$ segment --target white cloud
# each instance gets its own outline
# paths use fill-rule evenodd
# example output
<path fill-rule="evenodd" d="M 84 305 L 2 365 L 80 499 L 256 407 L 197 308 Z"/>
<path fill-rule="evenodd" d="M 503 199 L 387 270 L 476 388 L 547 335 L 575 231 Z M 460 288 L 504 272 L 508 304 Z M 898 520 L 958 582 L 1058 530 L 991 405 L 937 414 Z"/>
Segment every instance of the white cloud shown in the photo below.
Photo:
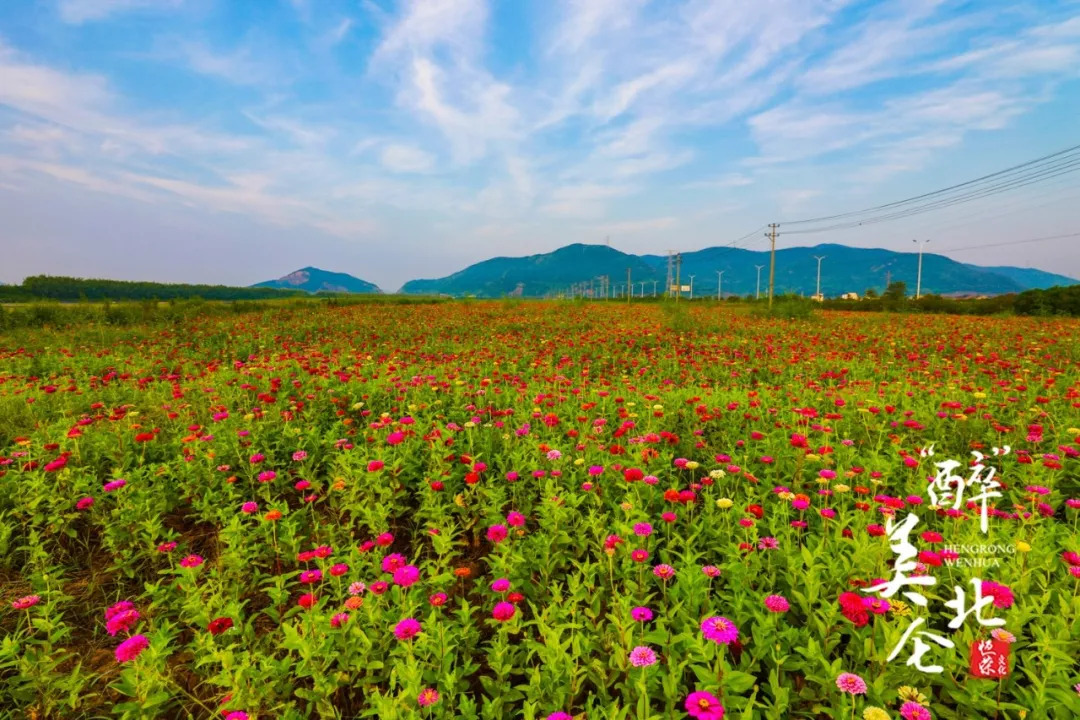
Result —
<path fill-rule="evenodd" d="M 430 171 L 434 165 L 434 157 L 428 153 L 412 146 L 400 144 L 391 144 L 384 147 L 380 155 L 380 160 L 383 166 L 392 172 L 403 173 L 418 173 Z"/>

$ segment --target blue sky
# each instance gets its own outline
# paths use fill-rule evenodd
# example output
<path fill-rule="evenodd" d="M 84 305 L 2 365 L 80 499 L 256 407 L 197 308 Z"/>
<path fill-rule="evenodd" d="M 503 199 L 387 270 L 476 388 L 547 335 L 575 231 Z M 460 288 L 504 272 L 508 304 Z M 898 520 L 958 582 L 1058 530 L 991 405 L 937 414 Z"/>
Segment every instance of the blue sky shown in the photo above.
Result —
<path fill-rule="evenodd" d="M 32 273 L 249 284 L 308 265 L 355 274 L 391 291 L 410 278 L 442 276 L 484 257 L 544 252 L 571 242 L 604 242 L 630 252 L 689 250 L 729 243 L 764 223 L 843 212 L 934 190 L 1080 143 L 1080 1 L 1006 2 L 807 0 L 545 0 L 7 0 L 0 9 L 0 281 L 15 282 Z M 1080 237 L 964 251 L 958 249 L 1080 231 L 1079 172 L 1035 187 L 903 221 L 833 233 L 781 237 L 780 245 L 834 242 L 911 251 L 913 237 L 931 238 L 929 249 L 972 263 L 1034 266 L 1080 276 Z M 756 236 L 740 246 L 762 250 L 767 244 Z"/>

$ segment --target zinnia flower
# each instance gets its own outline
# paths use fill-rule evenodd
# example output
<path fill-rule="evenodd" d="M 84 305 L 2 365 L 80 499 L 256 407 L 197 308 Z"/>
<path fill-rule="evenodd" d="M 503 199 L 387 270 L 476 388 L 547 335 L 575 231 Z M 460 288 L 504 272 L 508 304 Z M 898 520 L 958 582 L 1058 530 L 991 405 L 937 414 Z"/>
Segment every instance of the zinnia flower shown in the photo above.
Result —
<path fill-rule="evenodd" d="M 128 662 L 138 657 L 148 646 L 149 642 L 146 636 L 139 634 L 131 637 L 123 641 L 115 650 L 115 657 L 118 662 Z"/>
<path fill-rule="evenodd" d="M 685 702 L 685 707 L 688 714 L 693 718 L 700 720 L 722 720 L 725 712 L 723 707 L 718 699 L 710 693 L 702 691 L 696 691 L 689 694 Z"/>
<path fill-rule="evenodd" d="M 12 607 L 17 610 L 22 610 L 27 609 L 39 603 L 40 601 L 40 596 L 36 595 L 27 595 L 29 596 L 24 596 L 12 602 Z"/>
<path fill-rule="evenodd" d="M 417 700 L 418 705 L 422 707 L 427 707 L 436 704 L 439 700 L 440 697 L 438 692 L 432 688 L 426 688 L 419 693 Z"/>
<path fill-rule="evenodd" d="M 764 604 L 769 611 L 776 613 L 782 613 L 787 611 L 791 608 L 789 602 L 782 595 L 770 595 L 765 598 Z"/>
<path fill-rule="evenodd" d="M 196 554 L 192 554 L 187 556 L 180 561 L 180 566 L 187 568 L 193 568 L 198 567 L 204 563 L 204 558 Z"/>
<path fill-rule="evenodd" d="M 646 646 L 638 646 L 632 649 L 629 655 L 630 663 L 636 667 L 645 667 L 650 666 L 656 663 L 657 657 L 654 651 L 650 648 Z"/>
<path fill-rule="evenodd" d="M 701 629 L 705 638 L 719 644 L 728 645 L 738 639 L 738 631 L 736 626 L 728 619 L 720 616 L 713 616 L 702 622 Z"/>
<path fill-rule="evenodd" d="M 420 632 L 422 628 L 419 622 L 413 618 L 407 618 L 400 621 L 395 627 L 393 631 L 395 636 L 400 640 L 404 641 L 412 638 Z"/>
<path fill-rule="evenodd" d="M 676 573 L 675 569 L 671 566 L 666 564 L 658 564 L 653 569 L 653 574 L 657 577 L 665 581 L 671 579 Z"/>
<path fill-rule="evenodd" d="M 207 628 L 211 635 L 216 636 L 221 634 L 232 628 L 234 624 L 232 619 L 228 617 L 219 617 L 214 619 L 209 623 Z"/>
<path fill-rule="evenodd" d="M 493 618 L 500 622 L 504 622 L 510 620 L 516 612 L 516 608 L 512 603 L 506 602 L 499 602 L 494 606 L 492 613 Z"/>
<path fill-rule="evenodd" d="M 992 596 L 994 600 L 993 603 L 996 608 L 1006 609 L 1012 606 L 1014 602 L 1014 597 L 1010 588 L 1006 586 L 993 581 L 982 581 L 981 586 L 981 592 L 983 596 Z"/>
<path fill-rule="evenodd" d="M 140 618 L 139 612 L 133 608 L 120 611 L 107 618 L 106 628 L 109 635 L 114 636 L 121 632 L 127 633 L 133 628 Z"/>
<path fill-rule="evenodd" d="M 653 617 L 653 613 L 648 607 L 634 607 L 631 612 L 631 617 L 638 622 L 649 622 Z"/>
<path fill-rule="evenodd" d="M 863 713 L 863 720 L 890 720 L 889 714 L 882 708 L 872 706 L 866 708 Z"/>
<path fill-rule="evenodd" d="M 414 584 L 419 580 L 420 574 L 419 569 L 411 565 L 406 565 L 394 571 L 393 578 L 394 583 L 402 587 L 409 587 Z"/>
<path fill-rule="evenodd" d="M 900 709 L 901 716 L 906 720 L 932 720 L 932 715 L 928 709 L 916 702 L 904 702 Z"/>
<path fill-rule="evenodd" d="M 494 543 L 498 543 L 506 539 L 508 532 L 506 526 L 499 524 L 489 527 L 486 534 L 489 541 Z"/>
<path fill-rule="evenodd" d="M 854 695 L 859 694 L 864 694 L 867 690 L 867 686 L 865 682 L 860 676 L 850 673 L 841 673 L 836 680 L 837 687 L 843 692 Z"/>

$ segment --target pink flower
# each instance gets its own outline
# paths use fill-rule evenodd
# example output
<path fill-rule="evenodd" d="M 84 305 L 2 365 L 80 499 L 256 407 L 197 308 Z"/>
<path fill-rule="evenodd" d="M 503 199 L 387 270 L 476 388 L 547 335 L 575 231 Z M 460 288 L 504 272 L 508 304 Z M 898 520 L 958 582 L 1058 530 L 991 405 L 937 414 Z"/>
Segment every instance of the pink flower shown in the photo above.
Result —
<path fill-rule="evenodd" d="M 258 511 L 258 504 L 253 501 L 249 501 L 244 503 L 241 507 L 241 512 L 245 514 L 252 514 Z"/>
<path fill-rule="evenodd" d="M 651 524 L 647 523 L 638 523 L 633 526 L 633 533 L 640 537 L 645 537 L 651 535 L 653 531 Z"/>
<path fill-rule="evenodd" d="M 525 525 L 526 519 L 522 513 L 515 511 L 511 511 L 507 516 L 507 525 L 514 527 L 521 527 Z"/>
<path fill-rule="evenodd" d="M 93 505 L 95 501 L 93 497 L 86 496 L 80 499 L 76 504 L 76 508 L 81 511 L 88 509 Z"/>
<path fill-rule="evenodd" d="M 334 628 L 339 628 L 348 621 L 349 616 L 346 612 L 342 612 L 336 614 L 331 617 L 331 626 Z"/>
<path fill-rule="evenodd" d="M 494 543 L 498 543 L 506 539 L 508 532 L 506 527 L 500 524 L 496 524 L 488 528 L 487 535 L 488 540 Z"/>
<path fill-rule="evenodd" d="M 307 451 L 300 450 L 293 453 L 292 457 L 293 461 L 297 462 L 301 462 L 308 457 Z"/>
<path fill-rule="evenodd" d="M 314 584 L 320 582 L 322 578 L 322 572 L 316 568 L 311 570 L 306 570 L 300 573 L 299 580 L 302 584 Z"/>
<path fill-rule="evenodd" d="M 123 479 L 118 479 L 106 483 L 103 487 L 104 492 L 112 492 L 125 486 L 127 481 Z"/>
<path fill-rule="evenodd" d="M 40 601 L 40 596 L 36 595 L 27 595 L 19 598 L 12 602 L 12 607 L 17 610 L 22 610 L 27 609 L 39 603 Z"/>
<path fill-rule="evenodd" d="M 721 573 L 720 569 L 715 566 L 709 565 L 702 567 L 702 571 L 707 577 L 712 578 L 718 577 Z"/>
<path fill-rule="evenodd" d="M 373 460 L 368 463 L 367 470 L 369 472 L 376 472 L 384 468 L 384 462 L 380 460 Z"/>
<path fill-rule="evenodd" d="M 718 699 L 710 693 L 702 691 L 696 691 L 689 694 L 685 702 L 685 707 L 688 714 L 697 720 L 721 720 L 724 716 L 725 711 L 722 705 Z"/>
<path fill-rule="evenodd" d="M 398 639 L 403 641 L 411 639 L 421 631 L 421 624 L 413 618 L 407 618 L 400 621 L 393 630 L 394 634 Z"/>
<path fill-rule="evenodd" d="M 426 688 L 419 693 L 417 700 L 418 705 L 422 707 L 427 707 L 436 704 L 440 698 L 439 694 L 434 688 Z"/>
<path fill-rule="evenodd" d="M 406 565 L 394 571 L 393 576 L 393 582 L 402 587 L 408 587 L 414 584 L 419 580 L 420 572 L 415 566 L 410 565 Z"/>
<path fill-rule="evenodd" d="M 107 619 L 106 628 L 109 635 L 114 636 L 121 632 L 127 633 L 135 626 L 141 616 L 138 611 L 132 608 L 123 610 L 114 614 Z"/>
<path fill-rule="evenodd" d="M 657 657 L 654 651 L 650 648 L 646 646 L 637 646 L 631 650 L 629 657 L 630 663 L 635 667 L 645 667 L 650 666 L 656 663 Z"/>
<path fill-rule="evenodd" d="M 512 603 L 506 602 L 499 602 L 494 607 L 492 613 L 492 617 L 499 622 L 505 622 L 511 619 L 516 614 L 516 608 Z"/>
<path fill-rule="evenodd" d="M 632 609 L 631 616 L 636 622 L 649 622 L 654 616 L 651 610 L 646 607 L 639 606 Z"/>
<path fill-rule="evenodd" d="M 249 720 L 249 716 L 246 712 L 242 711 L 234 711 L 228 712 L 225 716 L 225 720 Z"/>
<path fill-rule="evenodd" d="M 859 694 L 864 694 L 867 690 L 867 686 L 865 682 L 860 676 L 850 673 L 841 673 L 836 680 L 837 687 L 843 692 L 854 695 Z"/>
<path fill-rule="evenodd" d="M 351 595 L 359 595 L 365 592 L 366 588 L 365 583 L 357 581 L 350 584 L 348 588 L 348 593 Z"/>
<path fill-rule="evenodd" d="M 384 557 L 382 561 L 382 568 L 384 572 L 393 573 L 400 568 L 405 566 L 407 563 L 405 557 L 397 553 L 393 553 Z"/>
<path fill-rule="evenodd" d="M 675 569 L 671 566 L 666 564 L 658 564 L 653 569 L 653 574 L 657 577 L 665 581 L 671 579 L 676 573 Z"/>
<path fill-rule="evenodd" d="M 728 619 L 720 616 L 716 616 L 705 619 L 700 627 L 705 638 L 719 644 L 728 645 L 738 639 L 738 631 L 736 626 Z"/>
<path fill-rule="evenodd" d="M 146 636 L 140 634 L 132 636 L 121 643 L 115 650 L 115 657 L 118 662 L 128 662 L 136 658 L 149 646 L 149 642 Z"/>
<path fill-rule="evenodd" d="M 329 568 L 329 572 L 331 576 L 338 577 L 343 576 L 349 569 L 349 565 L 342 563 L 338 563 L 333 565 Z"/>
<path fill-rule="evenodd" d="M 900 711 L 902 717 L 906 720 L 932 720 L 932 716 L 929 710 L 918 703 L 913 701 L 907 701 L 901 706 Z"/>
<path fill-rule="evenodd" d="M 192 554 L 187 556 L 180 561 L 180 566 L 187 568 L 193 568 L 198 567 L 204 563 L 204 558 L 196 554 Z"/>
<path fill-rule="evenodd" d="M 981 586 L 981 593 L 985 596 L 990 596 L 994 598 L 993 605 L 998 608 L 1006 609 L 1012 606 L 1014 602 L 1014 597 L 1011 589 L 1007 586 L 991 581 L 982 581 Z"/>
<path fill-rule="evenodd" d="M 496 592 L 501 593 L 505 593 L 510 589 L 511 585 L 510 581 L 505 578 L 500 578 L 491 583 L 491 589 Z"/>
<path fill-rule="evenodd" d="M 783 596 L 774 594 L 766 597 L 764 603 L 768 610 L 775 613 L 780 613 L 787 612 L 790 608 L 790 604 Z"/>
<path fill-rule="evenodd" d="M 177 547 L 177 542 L 171 541 L 160 544 L 157 548 L 158 552 L 163 553 L 169 553 Z"/>
<path fill-rule="evenodd" d="M 561 711 L 557 711 L 548 715 L 544 720 L 573 720 L 573 716 L 567 713 Z"/>

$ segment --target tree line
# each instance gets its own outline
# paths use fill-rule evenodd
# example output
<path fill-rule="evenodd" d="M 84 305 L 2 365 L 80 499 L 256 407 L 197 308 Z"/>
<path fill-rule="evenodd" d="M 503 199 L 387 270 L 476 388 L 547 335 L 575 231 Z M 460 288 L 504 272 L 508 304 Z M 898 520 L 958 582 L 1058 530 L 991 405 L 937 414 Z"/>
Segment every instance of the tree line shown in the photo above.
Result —
<path fill-rule="evenodd" d="M 260 287 L 236 287 L 217 285 L 170 283 L 92 279 L 57 276 L 39 275 L 27 277 L 20 286 L 0 286 L 0 302 L 13 302 L 47 300 L 70 302 L 85 300 L 89 301 L 154 300 L 171 300 L 197 298 L 222 301 L 245 300 L 258 300 L 305 296 L 306 292 L 301 290 Z"/>

